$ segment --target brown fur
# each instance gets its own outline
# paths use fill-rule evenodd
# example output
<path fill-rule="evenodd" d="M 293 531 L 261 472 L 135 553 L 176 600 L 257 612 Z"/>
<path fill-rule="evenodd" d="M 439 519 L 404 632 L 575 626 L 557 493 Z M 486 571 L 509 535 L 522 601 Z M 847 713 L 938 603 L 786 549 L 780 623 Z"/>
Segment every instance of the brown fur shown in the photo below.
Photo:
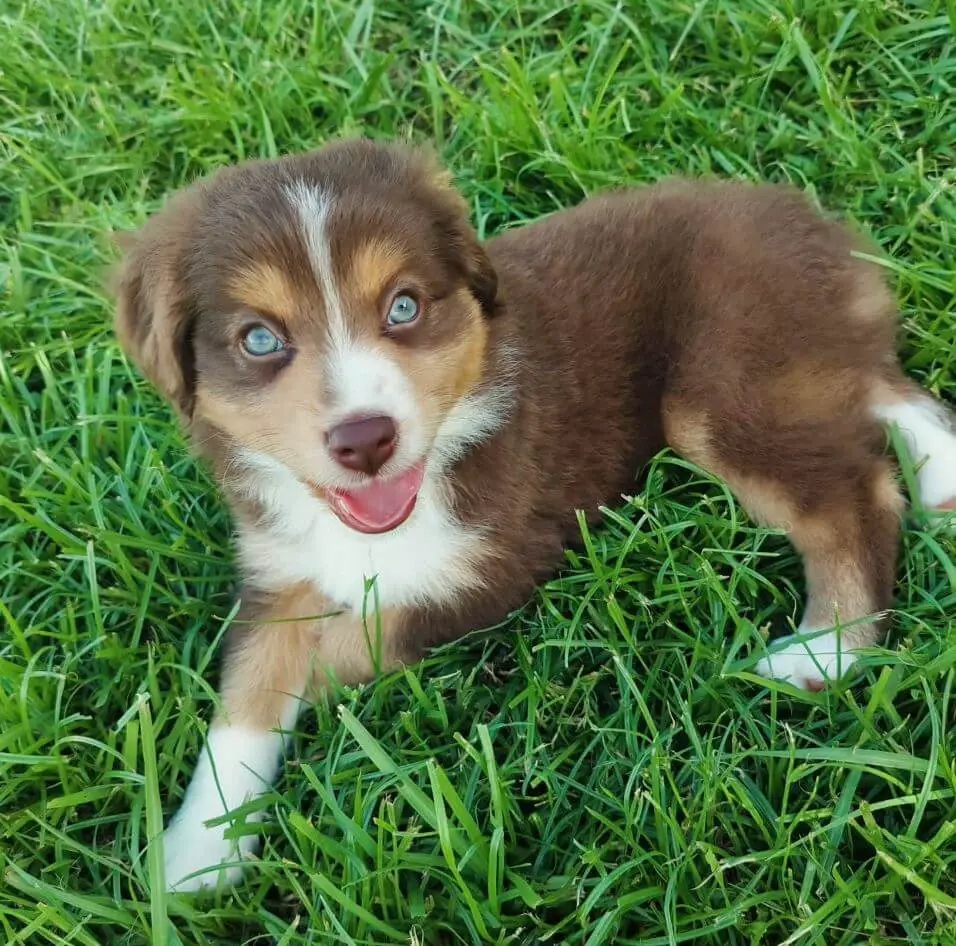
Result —
<path fill-rule="evenodd" d="M 856 621 L 888 608 L 893 584 L 901 496 L 892 476 L 876 450 L 856 468 L 842 465 L 837 443 L 829 444 L 826 490 L 814 490 L 813 483 L 824 478 L 816 470 L 806 485 L 791 475 L 786 456 L 780 457 L 778 468 L 758 477 L 746 471 L 746 467 L 734 467 L 727 457 L 726 445 L 734 440 L 725 418 L 721 425 L 681 411 L 679 407 L 668 405 L 664 415 L 669 444 L 700 466 L 725 480 L 754 519 L 787 532 L 804 560 L 808 590 L 806 620 L 819 628 Z M 805 431 L 808 424 L 828 428 L 830 417 L 842 408 L 843 388 L 814 388 L 821 403 L 826 405 L 825 392 L 835 392 L 830 414 L 821 411 L 815 420 L 798 412 L 794 419 Z M 861 623 L 845 630 L 847 648 L 874 643 L 880 627 L 877 623 Z"/>
<path fill-rule="evenodd" d="M 629 488 L 634 471 L 664 445 L 665 402 L 712 422 L 684 443 L 676 432 L 669 445 L 726 479 L 757 517 L 784 529 L 799 529 L 798 522 L 836 510 L 862 534 L 877 533 L 876 560 L 866 574 L 821 593 L 835 599 L 843 621 L 860 616 L 861 586 L 879 607 L 886 607 L 896 546 L 896 520 L 882 530 L 869 526 L 870 511 L 857 500 L 882 464 L 882 436 L 866 405 L 870 380 L 882 371 L 893 344 L 894 326 L 884 310 L 866 321 L 860 317 L 860 298 L 884 299 L 872 293 L 873 267 L 851 257 L 856 242 L 841 226 L 822 219 L 798 196 L 784 189 L 743 185 L 693 185 L 677 181 L 636 193 L 608 196 L 491 241 L 489 250 L 515 319 L 492 322 L 492 348 L 505 339 L 523 351 L 522 419 L 470 461 L 457 480 L 464 517 L 491 519 L 498 557 L 488 584 L 515 590 L 510 605 L 519 603 L 575 533 L 569 509 L 595 510 Z M 787 417 L 782 396 L 787 386 L 797 410 Z M 832 558 L 834 542 L 822 537 L 820 557 Z M 810 540 L 800 550 L 813 556 L 816 548 Z M 471 499 L 495 496 L 493 504 Z M 855 313 L 840 314 L 853 301 Z M 711 446 L 695 450 L 694 439 Z"/>
<path fill-rule="evenodd" d="M 499 620 L 562 561 L 562 547 L 577 536 L 576 509 L 596 519 L 599 506 L 614 503 L 646 461 L 667 444 L 726 481 L 756 518 L 787 531 L 805 560 L 811 617 L 823 624 L 867 618 L 891 604 L 898 533 L 899 494 L 883 458 L 883 436 L 868 407 L 876 385 L 905 386 L 894 360 L 895 309 L 877 268 L 851 255 L 861 244 L 842 226 L 823 218 L 792 190 L 770 186 L 676 182 L 602 197 L 480 245 L 467 222 L 463 202 L 431 162 L 406 149 L 350 141 L 302 157 L 244 165 L 195 188 L 147 227 L 121 279 L 118 324 L 124 344 L 162 391 L 192 417 L 193 437 L 215 464 L 235 506 L 241 501 L 225 470 L 237 443 L 270 450 L 307 484 L 311 473 L 300 443 L 325 422 L 321 359 L 326 304 L 280 195 L 281 185 L 300 177 L 331 183 L 339 200 L 329 228 L 332 257 L 352 331 L 391 352 L 413 383 L 432 430 L 459 397 L 510 379 L 517 387 L 505 427 L 458 460 L 446 481 L 458 520 L 486 535 L 481 584 L 464 585 L 453 602 L 388 612 L 383 623 L 388 661 L 413 658 L 430 645 Z M 231 653 L 223 685 L 243 713 L 263 722 L 271 713 L 268 702 L 245 705 L 239 692 L 258 682 L 263 690 L 295 684 L 309 658 L 354 680 L 373 671 L 351 618 L 346 633 L 325 634 L 309 622 L 293 631 L 259 623 Z M 291 324 L 302 344 L 289 364 L 251 365 L 236 350 L 244 306 Z M 430 315 L 417 327 L 382 335 L 381 311 L 400 274 L 420 292 Z M 271 594 L 268 615 L 317 609 L 313 591 Z M 877 625 L 873 621 L 852 631 L 854 643 L 874 641 Z"/>

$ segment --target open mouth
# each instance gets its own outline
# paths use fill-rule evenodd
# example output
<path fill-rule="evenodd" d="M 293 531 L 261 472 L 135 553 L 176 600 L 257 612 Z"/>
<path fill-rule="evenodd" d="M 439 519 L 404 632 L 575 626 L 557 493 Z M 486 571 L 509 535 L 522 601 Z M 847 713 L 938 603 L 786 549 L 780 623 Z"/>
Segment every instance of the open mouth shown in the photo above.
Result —
<path fill-rule="evenodd" d="M 329 490 L 326 497 L 330 508 L 344 524 L 357 531 L 368 534 L 384 533 L 396 528 L 408 519 L 414 509 L 424 476 L 424 463 L 422 462 L 396 477 L 389 479 L 374 479 L 369 485 L 353 490 Z"/>

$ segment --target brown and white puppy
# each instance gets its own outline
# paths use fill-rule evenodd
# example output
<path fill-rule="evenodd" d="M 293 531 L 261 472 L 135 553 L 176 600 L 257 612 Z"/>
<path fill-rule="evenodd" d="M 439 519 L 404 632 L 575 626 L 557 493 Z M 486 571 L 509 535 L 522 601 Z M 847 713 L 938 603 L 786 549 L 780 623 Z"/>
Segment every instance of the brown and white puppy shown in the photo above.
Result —
<path fill-rule="evenodd" d="M 269 788 L 300 705 L 331 679 L 351 683 L 419 655 L 429 646 L 498 621 L 562 561 L 562 547 L 577 536 L 576 509 L 593 516 L 629 489 L 641 465 L 666 444 L 724 479 L 754 516 L 787 532 L 805 560 L 808 600 L 797 639 L 760 660 L 758 671 L 814 689 L 852 664 L 855 651 L 880 639 L 879 613 L 892 603 L 901 502 L 880 425 L 898 423 L 921 467 L 918 476 L 924 505 L 956 506 L 956 442 L 946 410 L 903 378 L 893 352 L 897 313 L 877 268 L 850 255 L 858 244 L 845 228 L 819 217 L 800 196 L 780 187 L 677 182 L 609 195 L 480 245 L 449 179 L 427 155 L 404 147 L 351 140 L 300 156 L 230 168 L 176 196 L 139 234 L 118 276 L 118 332 L 129 354 L 178 409 L 198 450 L 210 460 L 234 513 L 246 590 L 222 670 L 221 705 L 181 808 L 165 834 L 166 882 L 183 890 L 237 877 L 255 839 L 246 835 L 235 850 L 221 827 L 205 824 Z"/>

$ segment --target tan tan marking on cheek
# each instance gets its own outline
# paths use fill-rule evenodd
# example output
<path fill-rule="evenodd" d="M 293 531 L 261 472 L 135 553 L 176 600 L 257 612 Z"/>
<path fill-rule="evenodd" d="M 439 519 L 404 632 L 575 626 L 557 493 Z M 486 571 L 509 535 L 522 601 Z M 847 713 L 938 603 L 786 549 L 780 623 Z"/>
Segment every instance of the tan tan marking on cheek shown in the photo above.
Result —
<path fill-rule="evenodd" d="M 251 412 L 243 411 L 241 405 L 226 397 L 212 393 L 200 385 L 197 389 L 195 411 L 197 416 L 241 440 L 241 435 L 246 426 L 246 421 L 252 417 Z"/>
<path fill-rule="evenodd" d="M 195 410 L 197 415 L 225 432 L 242 445 L 255 449 L 278 451 L 286 459 L 301 455 L 304 461 L 313 455 L 317 445 L 321 444 L 321 432 L 326 412 L 321 397 L 321 359 L 313 353 L 299 352 L 294 361 L 270 381 L 266 381 L 256 390 L 231 395 L 211 392 L 202 382 L 197 388 Z"/>
<path fill-rule="evenodd" d="M 475 313 L 470 323 L 471 329 L 469 336 L 459 359 L 459 370 L 457 374 L 457 381 L 456 396 L 462 396 L 476 386 L 480 380 L 484 370 L 487 346 L 488 332 L 487 324 L 476 308 Z"/>
<path fill-rule="evenodd" d="M 286 321 L 293 321 L 300 308 L 300 300 L 289 278 L 281 269 L 268 263 L 258 262 L 232 276 L 229 282 L 229 288 L 238 301 L 252 309 L 276 316 Z"/>
<path fill-rule="evenodd" d="M 467 297 L 469 309 L 464 330 L 452 343 L 433 350 L 415 349 L 406 349 L 399 352 L 398 357 L 403 369 L 424 401 L 445 410 L 476 386 L 483 373 L 487 343 L 487 327 L 477 305 L 466 292 L 462 294 Z"/>

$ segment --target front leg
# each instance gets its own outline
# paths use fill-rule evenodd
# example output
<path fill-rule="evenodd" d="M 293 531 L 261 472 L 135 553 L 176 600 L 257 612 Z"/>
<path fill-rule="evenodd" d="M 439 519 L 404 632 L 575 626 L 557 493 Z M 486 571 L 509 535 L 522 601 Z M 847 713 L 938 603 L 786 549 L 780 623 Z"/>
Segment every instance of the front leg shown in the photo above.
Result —
<path fill-rule="evenodd" d="M 228 885 L 237 882 L 243 870 L 241 859 L 256 848 L 259 838 L 249 834 L 234 842 L 225 836 L 231 824 L 208 825 L 208 821 L 221 817 L 271 788 L 279 769 L 287 731 L 293 727 L 303 703 L 331 672 L 340 683 L 352 683 L 370 677 L 374 668 L 362 623 L 349 616 L 326 617 L 330 606 L 308 587 L 299 586 L 266 596 L 256 595 L 242 609 L 227 645 L 220 690 L 220 704 L 181 806 L 164 833 L 165 881 L 168 890 L 187 891 L 216 886 L 220 878 Z"/>

